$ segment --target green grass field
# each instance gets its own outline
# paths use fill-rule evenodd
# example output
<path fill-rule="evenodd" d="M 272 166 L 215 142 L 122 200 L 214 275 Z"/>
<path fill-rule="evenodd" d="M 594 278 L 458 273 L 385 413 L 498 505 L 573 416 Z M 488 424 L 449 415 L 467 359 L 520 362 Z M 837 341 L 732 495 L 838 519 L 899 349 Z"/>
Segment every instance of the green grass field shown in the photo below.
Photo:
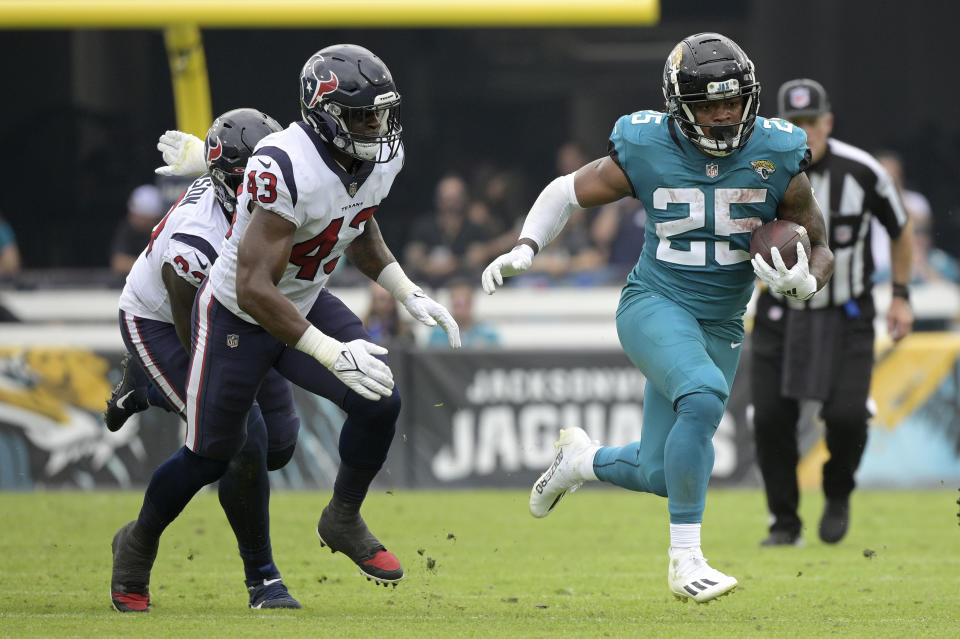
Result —
<path fill-rule="evenodd" d="M 153 610 L 147 615 L 120 615 L 111 609 L 109 599 L 110 541 L 116 529 L 137 514 L 141 493 L 0 493 L 0 636 L 20 639 L 32 637 L 161 637 L 166 638 L 265 637 L 463 638 L 472 637 L 689 637 L 693 638 L 960 637 L 960 528 L 957 524 L 956 486 L 928 492 L 859 492 L 854 495 L 852 531 L 839 546 L 825 546 L 815 536 L 822 497 L 806 494 L 801 512 L 808 524 L 805 548 L 759 549 L 766 519 L 762 497 L 758 491 L 711 491 L 703 534 L 704 552 L 714 566 L 740 579 L 734 594 L 707 605 L 676 602 L 666 587 L 666 503 L 655 497 L 589 486 L 565 500 L 549 518 L 537 521 L 528 515 L 524 491 L 372 493 L 363 510 L 369 525 L 403 561 L 407 575 L 400 587 L 385 589 L 363 579 L 347 559 L 320 546 L 313 528 L 329 493 L 278 493 L 272 500 L 274 555 L 289 588 L 305 607 L 300 611 L 249 611 L 235 543 L 213 492 L 200 494 L 164 535 L 151 583 Z"/>

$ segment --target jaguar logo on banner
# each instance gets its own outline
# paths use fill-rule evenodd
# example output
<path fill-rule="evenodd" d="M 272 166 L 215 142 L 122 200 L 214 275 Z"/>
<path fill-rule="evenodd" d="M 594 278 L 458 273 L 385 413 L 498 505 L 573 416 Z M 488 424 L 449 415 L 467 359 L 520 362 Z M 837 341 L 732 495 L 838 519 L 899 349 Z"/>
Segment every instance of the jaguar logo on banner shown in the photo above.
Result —
<path fill-rule="evenodd" d="M 163 437 L 163 431 L 152 432 L 145 442 L 141 437 L 138 416 L 134 416 L 119 432 L 111 433 L 103 426 L 101 414 L 112 387 L 107 375 L 111 368 L 109 360 L 83 348 L 55 347 L 0 347 L 0 458 L 6 461 L 0 466 L 0 489 L 25 489 L 40 486 L 92 488 L 97 485 L 126 486 L 145 481 L 154 465 L 147 463 L 148 449 L 153 447 L 153 437 Z M 164 443 L 163 452 L 168 455 L 173 445 Z"/>

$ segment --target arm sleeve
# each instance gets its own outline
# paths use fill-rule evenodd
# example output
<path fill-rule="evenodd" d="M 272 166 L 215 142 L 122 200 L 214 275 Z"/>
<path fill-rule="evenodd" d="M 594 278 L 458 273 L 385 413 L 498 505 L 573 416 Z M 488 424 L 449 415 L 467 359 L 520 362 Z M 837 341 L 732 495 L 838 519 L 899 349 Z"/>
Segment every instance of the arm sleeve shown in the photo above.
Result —
<path fill-rule="evenodd" d="M 581 208 L 577 201 L 574 186 L 574 174 L 568 174 L 555 179 L 543 189 L 527 215 L 520 234 L 520 239 L 527 238 L 533 240 L 541 250 L 557 236 L 568 220 L 571 213 L 576 209 Z"/>

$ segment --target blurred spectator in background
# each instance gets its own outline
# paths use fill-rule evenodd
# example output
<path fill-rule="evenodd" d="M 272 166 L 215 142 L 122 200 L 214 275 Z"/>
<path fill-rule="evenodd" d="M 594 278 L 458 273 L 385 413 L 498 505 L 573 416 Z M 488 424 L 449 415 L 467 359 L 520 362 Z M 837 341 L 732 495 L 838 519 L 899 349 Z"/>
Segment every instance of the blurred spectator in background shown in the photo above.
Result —
<path fill-rule="evenodd" d="M 367 312 L 363 319 L 363 324 L 371 336 L 374 342 L 388 348 L 392 346 L 409 346 L 414 344 L 414 335 L 409 324 L 400 317 L 397 302 L 391 293 L 375 282 L 371 282 L 369 286 L 369 302 Z"/>
<path fill-rule="evenodd" d="M 578 209 L 571 214 L 565 226 L 558 236 L 538 254 L 538 258 L 527 272 L 514 279 L 517 285 L 535 285 L 588 286 L 606 283 L 608 279 L 606 271 L 608 254 L 596 245 L 590 226 L 594 220 L 595 209 Z"/>
<path fill-rule="evenodd" d="M 474 286 L 471 280 L 464 277 L 456 277 L 451 279 L 447 287 L 449 298 L 447 306 L 460 328 L 460 336 L 463 347 L 474 348 L 488 348 L 500 346 L 500 336 L 494 327 L 476 320 L 474 314 L 473 300 L 474 296 Z M 448 343 L 445 332 L 437 325 L 428 336 L 427 347 L 441 347 Z"/>
<path fill-rule="evenodd" d="M 14 232 L 10 224 L 3 217 L 2 213 L 0 213 L 0 281 L 7 279 L 19 272 L 21 266 L 19 249 Z"/>
<path fill-rule="evenodd" d="M 20 271 L 20 255 L 15 235 L 11 226 L 0 213 L 0 284 L 9 280 Z M 19 321 L 15 314 L 6 307 L 0 298 L 0 322 L 14 322 Z"/>
<path fill-rule="evenodd" d="M 926 197 L 921 193 L 905 188 L 905 173 L 901 156 L 892 150 L 883 150 L 876 153 L 875 157 L 887 171 L 899 190 L 905 208 L 913 223 L 913 237 L 914 243 L 911 274 L 913 283 L 919 283 L 943 281 L 960 282 L 960 268 L 955 258 L 935 246 L 933 230 L 933 218 L 931 205 Z M 888 281 L 890 276 L 889 247 L 889 238 L 886 233 L 876 233 L 876 227 L 880 225 L 874 217 L 874 231 L 872 237 L 872 246 L 876 263 L 876 281 Z"/>
<path fill-rule="evenodd" d="M 913 217 L 914 231 L 914 243 L 912 269 L 911 274 L 913 283 L 924 283 L 945 282 L 960 283 L 960 266 L 955 258 L 945 251 L 934 246 L 934 239 L 933 220 L 932 215 L 928 214 Z"/>
<path fill-rule="evenodd" d="M 148 244 L 153 227 L 159 222 L 163 212 L 162 198 L 159 190 L 153 184 L 145 184 L 135 188 L 128 199 L 127 214 L 117 227 L 114 234 L 111 251 L 110 266 L 114 273 L 121 278 L 125 278 L 130 271 L 138 256 Z"/>
<path fill-rule="evenodd" d="M 575 141 L 567 141 L 559 147 L 556 153 L 556 170 L 558 175 L 565 175 L 576 171 L 581 167 L 585 165 L 589 159 L 581 146 Z"/>
<path fill-rule="evenodd" d="M 645 235 L 646 212 L 642 203 L 634 198 L 625 198 L 617 202 L 606 205 L 601 208 L 594 221 L 591 230 L 593 241 L 607 257 L 608 282 L 612 283 L 622 281 L 635 267 L 644 243 Z"/>
<path fill-rule="evenodd" d="M 442 286 L 455 273 L 460 271 L 479 272 L 486 259 L 484 244 L 491 237 L 483 228 L 470 221 L 468 217 L 469 194 L 465 181 L 459 175 L 449 175 L 442 178 L 436 185 L 434 211 L 415 220 L 405 252 L 405 267 L 411 271 L 411 278 L 422 280 L 434 287 Z"/>
<path fill-rule="evenodd" d="M 598 245 L 593 229 L 599 208 L 575 210 L 557 237 L 538 254 L 538 258 L 528 271 L 514 280 L 517 285 L 540 285 L 587 286 L 607 283 L 609 279 L 606 268 L 608 260 L 607 247 Z M 565 175 L 575 172 L 578 168 L 587 164 L 588 158 L 579 144 L 569 140 L 558 148 L 555 159 L 557 175 Z M 512 246 L 519 231 L 518 227 L 510 231 L 510 243 L 505 250 Z"/>
<path fill-rule="evenodd" d="M 471 187 L 474 198 L 468 209 L 468 217 L 475 224 L 484 228 L 489 236 L 498 236 L 504 233 L 515 235 L 514 227 L 521 218 L 527 204 L 524 191 L 522 170 L 501 170 L 484 163 L 472 172 L 472 183 Z"/>

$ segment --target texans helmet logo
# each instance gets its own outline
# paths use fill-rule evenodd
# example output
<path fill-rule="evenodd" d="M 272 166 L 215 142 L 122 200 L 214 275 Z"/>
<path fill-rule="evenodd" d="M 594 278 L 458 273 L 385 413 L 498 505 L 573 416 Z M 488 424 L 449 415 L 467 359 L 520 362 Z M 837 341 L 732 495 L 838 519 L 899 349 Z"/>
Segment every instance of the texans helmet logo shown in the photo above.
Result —
<path fill-rule="evenodd" d="M 221 157 L 222 153 L 222 145 L 218 136 L 216 139 L 216 146 L 210 146 L 208 140 L 207 162 L 211 162 Z"/>
<path fill-rule="evenodd" d="M 305 83 L 307 91 L 313 90 L 312 96 L 309 102 L 307 103 L 308 107 L 314 107 L 324 95 L 335 91 L 339 86 L 339 80 L 336 74 L 331 70 L 329 79 L 318 79 L 314 73 L 314 80 L 307 79 Z M 315 81 L 317 85 L 315 88 L 311 86 Z"/>

